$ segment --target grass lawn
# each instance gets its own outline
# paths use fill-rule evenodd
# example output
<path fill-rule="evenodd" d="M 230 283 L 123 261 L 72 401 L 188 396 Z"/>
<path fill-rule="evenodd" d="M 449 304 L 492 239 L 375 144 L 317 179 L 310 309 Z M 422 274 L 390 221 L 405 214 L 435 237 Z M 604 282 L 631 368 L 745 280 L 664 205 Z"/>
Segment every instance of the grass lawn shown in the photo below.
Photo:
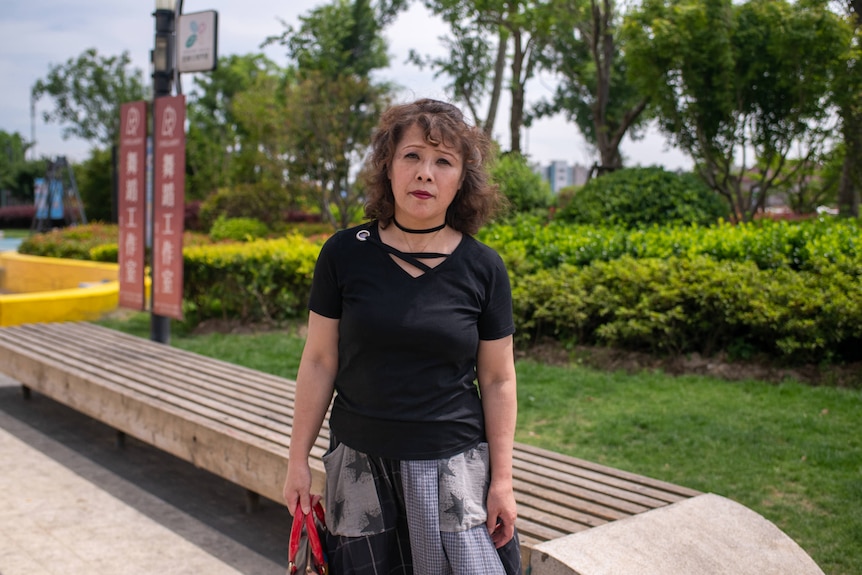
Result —
<path fill-rule="evenodd" d="M 1 231 L 3 232 L 3 236 L 7 238 L 24 238 L 29 237 L 31 231 L 23 229 L 6 229 Z"/>
<path fill-rule="evenodd" d="M 862 575 L 862 390 L 810 386 L 792 382 L 772 384 L 755 381 L 731 382 L 700 376 L 673 376 L 651 371 L 629 374 L 621 372 L 608 373 L 581 367 L 558 367 L 527 360 L 518 362 L 519 408 L 517 440 L 734 499 L 765 516 L 801 545 L 828 575 Z M 188 336 L 175 328 L 170 345 L 290 378 L 294 378 L 304 340 L 294 332 L 268 332 L 240 335 L 216 334 Z M 149 338 L 149 316 L 141 313 L 126 320 L 105 320 L 101 324 Z"/>

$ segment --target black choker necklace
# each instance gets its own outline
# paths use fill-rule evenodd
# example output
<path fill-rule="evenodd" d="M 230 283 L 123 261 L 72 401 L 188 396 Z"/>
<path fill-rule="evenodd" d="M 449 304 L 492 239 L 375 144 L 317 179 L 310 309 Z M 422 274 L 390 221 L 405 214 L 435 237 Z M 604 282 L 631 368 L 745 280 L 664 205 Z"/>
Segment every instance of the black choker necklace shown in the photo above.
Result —
<path fill-rule="evenodd" d="M 397 228 L 406 233 L 415 234 L 424 234 L 433 233 L 442 230 L 446 225 L 445 220 L 444 223 L 434 227 L 425 229 L 415 229 L 407 228 L 401 225 L 393 215 L 392 220 Z"/>

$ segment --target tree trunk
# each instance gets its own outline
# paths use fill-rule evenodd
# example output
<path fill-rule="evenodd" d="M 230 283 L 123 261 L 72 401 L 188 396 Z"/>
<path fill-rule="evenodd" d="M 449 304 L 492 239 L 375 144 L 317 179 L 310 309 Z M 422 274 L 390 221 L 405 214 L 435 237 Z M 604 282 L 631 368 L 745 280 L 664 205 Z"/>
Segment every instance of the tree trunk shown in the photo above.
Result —
<path fill-rule="evenodd" d="M 492 138 L 502 89 L 502 84 L 506 59 L 506 52 L 508 41 L 508 34 L 505 29 L 500 28 L 498 48 L 494 69 L 493 84 L 487 117 L 483 126 L 483 130 L 488 139 Z"/>
<path fill-rule="evenodd" d="M 858 218 L 860 210 L 860 190 L 862 190 L 862 116 L 854 110 L 844 110 L 844 129 L 845 155 L 838 192 L 838 202 L 839 214 L 844 217 Z"/>
<path fill-rule="evenodd" d="M 510 136 L 511 140 L 510 151 L 519 154 L 521 153 L 521 143 L 520 130 L 523 123 L 524 97 L 524 87 L 522 77 L 522 72 L 524 56 L 521 33 L 518 31 L 513 35 L 514 45 L 514 51 L 511 68 L 512 75 L 511 80 L 511 96 L 512 98 L 510 120 Z"/>
<path fill-rule="evenodd" d="M 845 156 L 838 193 L 838 207 L 840 216 L 858 218 L 860 213 L 860 194 L 862 194 L 862 111 L 855 102 L 844 107 L 841 114 L 843 121 L 843 133 L 845 144 Z M 862 24 L 862 0 L 848 0 L 848 8 L 857 30 Z"/>

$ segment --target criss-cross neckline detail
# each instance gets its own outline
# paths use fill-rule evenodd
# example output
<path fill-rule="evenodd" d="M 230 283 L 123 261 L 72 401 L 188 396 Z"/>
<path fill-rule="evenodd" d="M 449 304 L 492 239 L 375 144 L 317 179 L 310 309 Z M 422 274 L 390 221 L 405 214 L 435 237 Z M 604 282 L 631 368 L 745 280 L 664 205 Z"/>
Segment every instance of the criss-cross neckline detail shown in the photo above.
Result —
<path fill-rule="evenodd" d="M 452 255 L 438 252 L 404 252 L 382 241 L 379 237 L 379 227 L 376 234 L 371 232 L 371 226 L 358 231 L 356 236 L 359 241 L 367 241 L 391 255 L 416 268 L 424 272 L 418 276 L 414 276 L 405 270 L 403 270 L 413 277 L 420 277 L 426 273 L 433 271 L 438 266 L 431 266 L 422 261 L 424 259 L 446 259 Z"/>

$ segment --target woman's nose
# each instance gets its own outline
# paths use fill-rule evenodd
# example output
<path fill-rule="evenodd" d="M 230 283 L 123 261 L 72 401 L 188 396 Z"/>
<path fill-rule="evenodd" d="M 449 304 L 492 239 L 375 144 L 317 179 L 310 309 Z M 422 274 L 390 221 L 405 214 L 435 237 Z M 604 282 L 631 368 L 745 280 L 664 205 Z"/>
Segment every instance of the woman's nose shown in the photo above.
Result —
<path fill-rule="evenodd" d="M 429 163 L 425 162 L 421 162 L 418 167 L 417 174 L 417 180 L 423 181 L 431 181 L 432 177 L 431 175 L 432 171 L 431 171 Z"/>

